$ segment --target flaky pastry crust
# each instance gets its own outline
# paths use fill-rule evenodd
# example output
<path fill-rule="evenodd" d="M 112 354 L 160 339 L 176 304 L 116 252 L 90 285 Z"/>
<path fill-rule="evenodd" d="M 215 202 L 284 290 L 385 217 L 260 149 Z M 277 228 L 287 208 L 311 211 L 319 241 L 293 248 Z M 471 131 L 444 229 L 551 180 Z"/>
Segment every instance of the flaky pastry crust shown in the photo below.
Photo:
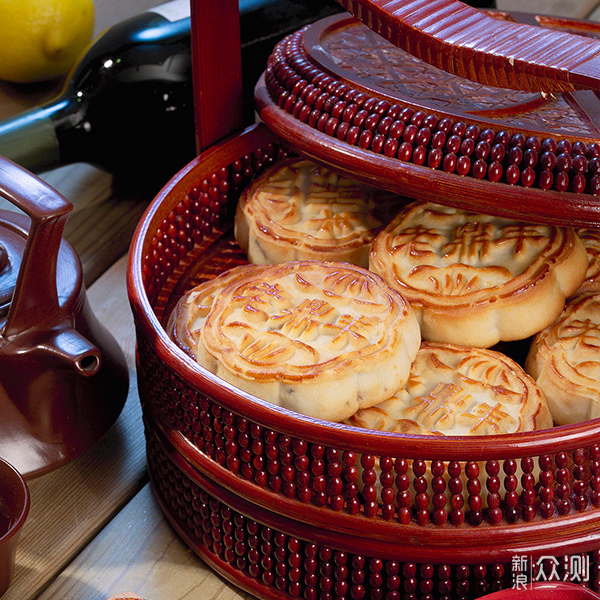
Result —
<path fill-rule="evenodd" d="M 596 293 L 600 292 L 600 230 L 592 229 L 578 229 L 577 233 L 584 245 L 588 256 L 588 266 L 584 281 L 574 293 L 573 295 L 592 293 Z"/>
<path fill-rule="evenodd" d="M 194 359 L 197 357 L 201 328 L 212 307 L 215 297 L 228 285 L 250 275 L 259 273 L 264 267 L 257 265 L 241 265 L 232 268 L 211 279 L 196 286 L 181 297 L 175 306 L 170 315 L 165 329 L 170 338 L 183 350 Z"/>
<path fill-rule="evenodd" d="M 559 318 L 551 325 L 535 336 L 525 363 L 525 368 L 545 393 L 550 410 L 557 425 L 572 424 L 600 417 L 600 294 L 584 294 L 569 300 Z"/>
<path fill-rule="evenodd" d="M 585 248 L 573 229 L 537 224 L 528 224 L 503 218 L 474 213 L 430 203 L 415 202 L 403 209 L 384 231 L 379 234 L 372 245 L 369 268 L 381 276 L 410 302 L 420 322 L 423 339 L 472 347 L 490 347 L 499 342 L 527 338 L 552 323 L 562 310 L 565 300 L 579 287 L 585 276 L 588 262 Z"/>

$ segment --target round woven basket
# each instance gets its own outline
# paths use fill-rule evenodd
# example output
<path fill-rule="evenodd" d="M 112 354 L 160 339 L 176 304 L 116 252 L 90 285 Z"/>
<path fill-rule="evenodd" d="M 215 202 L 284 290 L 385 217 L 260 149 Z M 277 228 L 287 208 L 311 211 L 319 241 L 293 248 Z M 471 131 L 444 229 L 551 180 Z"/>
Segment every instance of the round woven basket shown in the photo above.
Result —
<path fill-rule="evenodd" d="M 600 420 L 533 433 L 489 437 L 447 438 L 379 433 L 312 419 L 274 406 L 232 387 L 200 367 L 170 341 L 163 327 L 172 307 L 185 290 L 247 260 L 232 237 L 232 217 L 240 191 L 263 169 L 293 151 L 264 125 L 257 125 L 208 150 L 177 174 L 155 198 L 138 226 L 129 256 L 128 289 L 137 331 L 139 389 L 146 427 L 149 470 L 154 490 L 167 518 L 189 546 L 213 568 L 235 584 L 261 598 L 350 599 L 405 598 L 473 598 L 526 581 L 558 578 L 600 590 Z"/>

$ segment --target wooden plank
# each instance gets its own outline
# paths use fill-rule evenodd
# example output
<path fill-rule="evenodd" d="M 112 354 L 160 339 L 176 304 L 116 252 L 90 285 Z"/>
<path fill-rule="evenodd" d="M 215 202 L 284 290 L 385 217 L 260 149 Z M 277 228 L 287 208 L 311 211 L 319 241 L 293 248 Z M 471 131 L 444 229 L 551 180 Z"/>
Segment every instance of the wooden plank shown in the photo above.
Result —
<path fill-rule="evenodd" d="M 130 391 L 124 410 L 117 422 L 93 448 L 80 458 L 50 473 L 29 482 L 31 497 L 31 511 L 24 527 L 18 548 L 14 580 L 3 600 L 26 600 L 35 598 L 75 557 L 86 545 L 139 490 L 146 483 L 145 447 L 134 367 L 134 327 L 125 288 L 126 257 L 123 257 L 88 290 L 88 297 L 95 314 L 111 331 L 125 352 L 130 372 Z"/>
<path fill-rule="evenodd" d="M 153 600 L 195 600 L 201 599 L 222 600 L 240 600 L 253 597 L 240 591 L 215 574 L 194 554 L 183 544 L 168 524 L 153 496 L 148 483 L 110 524 L 105 528 L 41 596 L 39 600 L 102 600 L 126 591 Z"/>

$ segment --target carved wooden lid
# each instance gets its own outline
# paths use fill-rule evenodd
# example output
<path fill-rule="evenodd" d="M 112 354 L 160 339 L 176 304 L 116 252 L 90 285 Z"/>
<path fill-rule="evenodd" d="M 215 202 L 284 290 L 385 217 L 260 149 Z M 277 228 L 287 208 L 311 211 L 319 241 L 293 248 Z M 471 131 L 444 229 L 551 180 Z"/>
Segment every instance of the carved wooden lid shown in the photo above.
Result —
<path fill-rule="evenodd" d="M 255 92 L 258 111 L 267 126 L 299 152 L 334 167 L 348 175 L 407 196 L 518 219 L 588 227 L 600 225 L 600 101 L 595 91 L 584 89 L 569 91 L 536 91 L 544 80 L 541 76 L 524 91 L 486 85 L 452 74 L 433 65 L 441 60 L 427 54 L 427 43 L 436 52 L 440 49 L 423 38 L 423 47 L 413 44 L 410 54 L 374 32 L 386 29 L 371 19 L 371 29 L 351 16 L 344 14 L 321 20 L 285 38 L 276 47 Z M 520 21 L 527 21 L 527 33 L 534 31 L 541 41 L 546 31 L 551 39 L 581 39 L 588 50 L 595 48 L 600 54 L 600 24 L 543 16 L 489 12 L 484 15 L 488 21 L 521 25 Z M 482 73 L 493 66 L 482 62 L 474 65 L 482 70 L 480 80 L 498 82 L 501 77 Z"/>

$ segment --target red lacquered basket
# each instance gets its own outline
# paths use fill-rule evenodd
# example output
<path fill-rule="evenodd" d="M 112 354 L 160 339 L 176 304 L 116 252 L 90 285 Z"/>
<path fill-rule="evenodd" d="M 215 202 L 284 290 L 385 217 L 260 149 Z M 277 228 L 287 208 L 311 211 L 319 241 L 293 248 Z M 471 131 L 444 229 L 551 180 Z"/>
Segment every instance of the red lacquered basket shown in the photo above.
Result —
<path fill-rule="evenodd" d="M 232 237 L 232 217 L 240 191 L 272 162 L 298 151 L 371 180 L 383 174 L 384 187 L 395 188 L 389 169 L 415 174 L 417 183 L 402 190 L 417 197 L 430 177 L 440 189 L 451 190 L 450 202 L 460 203 L 460 187 L 469 198 L 480 182 L 494 187 L 501 211 L 520 214 L 515 185 L 434 171 L 366 148 L 350 149 L 346 140 L 328 144 L 327 131 L 295 119 L 300 113 L 280 105 L 258 84 L 259 105 L 270 127 L 256 125 L 209 149 L 178 173 L 156 197 L 138 227 L 130 253 L 128 288 L 137 330 L 139 388 L 146 426 L 149 469 L 154 490 L 167 518 L 189 546 L 221 575 L 260 598 L 349 599 L 473 599 L 524 581 L 562 580 L 600 591 L 600 420 L 533 433 L 491 437 L 447 438 L 379 433 L 316 420 L 274 406 L 238 390 L 201 368 L 169 340 L 162 326 L 177 299 L 189 288 L 247 260 Z M 555 209 L 556 222 L 598 211 L 593 193 L 567 192 L 564 210 Z M 554 197 L 558 190 L 520 189 L 530 219 L 542 219 L 547 193 Z M 389 103 L 387 94 L 361 85 L 361 93 Z M 330 96 L 337 84 L 320 75 L 316 64 L 311 74 L 328 87 Z M 470 115 L 482 132 L 490 116 Z M 287 78 L 279 73 L 281 82 L 292 87 L 293 72 Z M 420 107 L 424 120 L 430 108 Z"/>
<path fill-rule="evenodd" d="M 260 597 L 324 597 L 325 592 L 352 598 L 385 596 L 389 591 L 425 597 L 471 597 L 512 585 L 514 559 L 525 557 L 537 578 L 540 557 L 561 557 L 559 566 L 552 561 L 547 566 L 567 578 L 575 556 L 585 559 L 590 586 L 600 590 L 600 422 L 596 421 L 534 433 L 469 439 L 408 436 L 371 432 L 311 419 L 276 407 L 236 390 L 197 365 L 169 340 L 161 324 L 182 291 L 246 259 L 233 240 L 227 218 L 243 185 L 283 153 L 277 139 L 263 126 L 257 126 L 208 151 L 181 171 L 156 198 L 138 228 L 130 254 L 129 289 L 138 335 L 138 378 L 148 437 L 148 458 L 153 484 L 166 515 L 190 546 L 220 573 Z"/>

